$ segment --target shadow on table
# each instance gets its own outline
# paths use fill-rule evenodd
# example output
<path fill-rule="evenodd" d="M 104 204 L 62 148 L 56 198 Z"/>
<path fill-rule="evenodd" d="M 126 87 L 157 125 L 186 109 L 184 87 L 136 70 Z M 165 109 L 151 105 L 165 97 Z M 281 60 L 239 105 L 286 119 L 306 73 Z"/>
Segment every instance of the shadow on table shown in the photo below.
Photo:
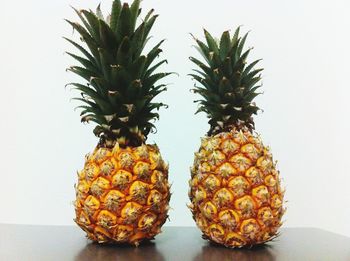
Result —
<path fill-rule="evenodd" d="M 75 258 L 75 261 L 100 260 L 106 261 L 111 260 L 117 260 L 140 261 L 148 260 L 157 261 L 164 261 L 166 260 L 161 253 L 157 250 L 156 245 L 152 242 L 146 242 L 137 247 L 132 246 L 128 245 L 101 245 L 97 243 L 90 243 L 85 246 L 78 254 Z"/>
<path fill-rule="evenodd" d="M 250 261 L 254 260 L 265 261 L 274 261 L 276 260 L 271 251 L 272 247 L 268 245 L 263 245 L 254 247 L 250 249 L 245 248 L 241 249 L 232 249 L 212 243 L 208 243 L 207 245 L 203 246 L 201 252 L 196 255 L 193 261 L 236 261 L 234 260 L 241 261 Z"/>

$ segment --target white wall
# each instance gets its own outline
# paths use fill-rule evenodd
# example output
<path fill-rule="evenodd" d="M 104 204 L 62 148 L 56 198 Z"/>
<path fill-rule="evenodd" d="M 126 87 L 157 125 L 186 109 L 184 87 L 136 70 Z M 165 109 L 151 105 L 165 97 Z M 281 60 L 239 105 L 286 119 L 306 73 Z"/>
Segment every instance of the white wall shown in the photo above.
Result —
<path fill-rule="evenodd" d="M 205 115 L 193 116 L 196 106 L 191 101 L 197 97 L 188 91 L 194 84 L 186 74 L 190 73 L 192 65 L 186 57 L 196 54 L 189 32 L 202 37 L 201 27 L 205 27 L 215 35 L 243 24 L 243 31 L 252 30 L 248 44 L 255 47 L 252 58 L 263 58 L 265 94 L 256 100 L 265 111 L 256 118 L 257 130 L 271 147 L 279 165 L 287 190 L 288 209 L 285 219 L 286 226 L 310 226 L 323 228 L 350 236 L 350 172 L 348 163 L 350 140 L 347 135 L 350 129 L 349 107 L 347 103 L 350 92 L 348 85 L 350 53 L 350 20 L 347 16 L 350 5 L 348 1 L 297 0 L 293 1 L 256 0 L 242 1 L 223 0 L 185 1 L 146 0 L 143 4 L 144 11 L 152 7 L 161 15 L 153 31 L 154 39 L 166 38 L 163 57 L 168 58 L 170 64 L 163 69 L 180 72 L 180 76 L 167 79 L 173 84 L 161 98 L 171 106 L 168 110 L 162 110 L 157 134 L 150 137 L 149 142 L 156 141 L 160 147 L 171 168 L 170 177 L 173 189 L 171 220 L 168 225 L 194 226 L 193 221 L 185 205 L 188 201 L 187 192 L 188 170 L 199 143 L 199 138 L 208 130 Z M 1 223 L 60 224 L 72 224 L 75 175 L 75 171 L 82 167 L 84 154 L 92 150 L 97 141 L 92 132 L 92 126 L 85 126 L 79 122 L 78 112 L 73 111 L 74 103 L 68 101 L 75 94 L 64 89 L 64 84 L 77 78 L 63 70 L 73 62 L 63 51 L 72 49 L 60 36 L 71 36 L 72 31 L 62 18 L 77 19 L 69 5 L 79 8 L 95 8 L 99 1 L 52 1 L 36 0 L 32 1 L 7 1 L 2 3 L 0 48 L 1 52 L 0 69 L 1 83 L 0 174 Z M 112 0 L 102 2 L 103 11 L 109 10 Z"/>

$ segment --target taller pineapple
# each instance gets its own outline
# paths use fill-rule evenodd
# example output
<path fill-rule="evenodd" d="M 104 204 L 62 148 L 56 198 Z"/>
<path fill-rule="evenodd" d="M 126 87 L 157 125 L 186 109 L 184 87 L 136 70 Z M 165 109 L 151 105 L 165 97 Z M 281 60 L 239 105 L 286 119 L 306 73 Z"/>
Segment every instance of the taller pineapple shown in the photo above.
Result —
<path fill-rule="evenodd" d="M 197 112 L 205 112 L 209 119 L 210 129 L 206 137 L 202 138 L 200 149 L 195 155 L 194 165 L 191 169 L 191 175 L 189 196 L 191 201 L 190 208 L 198 227 L 203 231 L 203 237 L 228 247 L 237 247 L 250 246 L 263 243 L 274 238 L 280 225 L 284 209 L 282 205 L 283 201 L 283 192 L 280 185 L 279 175 L 269 149 L 263 145 L 261 139 L 253 132 L 254 126 L 252 115 L 257 113 L 258 109 L 253 100 L 258 94 L 261 69 L 254 69 L 259 60 L 247 64 L 246 59 L 251 50 L 243 50 L 247 35 L 240 37 L 238 28 L 231 39 L 229 31 L 223 32 L 219 43 L 204 29 L 206 43 L 196 39 L 197 48 L 205 60 L 205 64 L 196 58 L 189 57 L 199 68 L 196 74 L 190 75 L 201 85 L 194 88 L 194 92 L 200 94 L 203 99 L 199 100 L 200 107 Z"/>
<path fill-rule="evenodd" d="M 160 228 L 166 220 L 170 195 L 168 179 L 168 166 L 163 160 L 156 145 L 146 145 L 147 135 L 156 127 L 150 122 L 160 117 L 155 111 L 165 104 L 153 102 L 154 97 L 166 90 L 165 85 L 156 83 L 170 73 L 156 73 L 157 68 L 167 60 L 163 60 L 153 63 L 161 52 L 160 46 L 162 41 L 153 47 L 146 55 L 143 50 L 149 37 L 149 33 L 157 17 L 152 10 L 137 24 L 140 13 L 140 0 L 136 0 L 130 5 L 114 0 L 110 17 L 104 18 L 99 7 L 96 12 L 89 10 L 75 10 L 83 24 L 67 21 L 80 35 L 83 45 L 68 39 L 67 40 L 80 51 L 81 56 L 67 52 L 82 65 L 67 69 L 87 80 L 84 84 L 78 83 L 69 84 L 81 93 L 81 97 L 73 98 L 83 103 L 80 121 L 97 123 L 93 133 L 99 138 L 99 143 L 91 154 L 87 155 L 83 170 L 78 173 L 75 205 L 76 217 L 75 222 L 86 232 L 89 239 L 102 243 L 127 243 L 138 245 L 140 241 L 150 239 L 160 232 Z"/>

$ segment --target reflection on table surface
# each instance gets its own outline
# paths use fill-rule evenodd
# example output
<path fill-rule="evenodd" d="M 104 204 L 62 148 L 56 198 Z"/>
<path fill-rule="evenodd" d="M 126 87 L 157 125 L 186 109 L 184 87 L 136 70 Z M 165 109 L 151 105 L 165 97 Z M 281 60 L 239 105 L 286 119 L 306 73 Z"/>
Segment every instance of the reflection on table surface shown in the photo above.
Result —
<path fill-rule="evenodd" d="M 272 246 L 268 245 L 263 245 L 248 249 L 247 248 L 243 249 L 231 249 L 221 246 L 209 243 L 207 245 L 203 246 L 197 255 L 195 256 L 194 261 L 212 261 L 216 260 L 221 261 L 233 261 L 231 260 L 248 261 L 256 260 L 263 261 L 272 261 L 276 260 L 271 251 Z"/>
<path fill-rule="evenodd" d="M 159 250 L 154 242 L 147 242 L 137 247 L 132 246 L 128 245 L 103 245 L 96 243 L 90 243 L 85 246 L 78 254 L 75 258 L 76 261 L 85 261 L 92 260 L 96 261 L 103 260 L 103 261 L 114 260 L 145 261 L 166 261 L 166 260 Z"/>
<path fill-rule="evenodd" d="M 165 261 L 170 260 L 165 258 L 166 254 L 164 249 L 159 250 L 154 242 L 148 242 L 136 247 L 125 245 L 102 245 L 95 243 L 89 243 L 81 250 L 75 258 L 76 261 L 97 260 L 102 260 L 106 261 L 111 260 L 146 261 Z M 200 248 L 193 248 L 194 251 L 184 260 L 183 257 L 181 261 L 187 261 L 191 260 L 196 261 L 233 261 L 231 260 L 248 261 L 256 260 L 263 261 L 275 261 L 275 258 L 271 252 L 273 246 L 265 245 L 256 247 L 249 249 L 229 249 L 209 242 Z M 172 258 L 171 260 L 177 261 L 177 259 Z M 173 251 L 177 251 L 175 248 Z"/>

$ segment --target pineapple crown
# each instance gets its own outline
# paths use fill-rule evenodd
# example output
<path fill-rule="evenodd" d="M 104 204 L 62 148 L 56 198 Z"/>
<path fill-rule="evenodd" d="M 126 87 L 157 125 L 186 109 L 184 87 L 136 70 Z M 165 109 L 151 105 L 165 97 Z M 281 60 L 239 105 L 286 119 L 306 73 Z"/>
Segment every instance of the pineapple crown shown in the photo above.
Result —
<path fill-rule="evenodd" d="M 64 38 L 80 51 L 80 56 L 69 52 L 66 53 L 78 61 L 82 65 L 76 66 L 71 66 L 68 70 L 78 75 L 88 82 L 84 84 L 78 83 L 68 83 L 81 93 L 81 97 L 72 98 L 84 103 L 76 108 L 81 108 L 81 122 L 94 122 L 98 125 L 94 128 L 94 134 L 100 138 L 100 146 L 113 146 L 116 141 L 121 145 L 138 146 L 145 142 L 149 132 L 156 130 L 152 121 L 159 118 L 159 114 L 154 111 L 166 105 L 162 103 L 157 103 L 152 101 L 157 95 L 166 90 L 166 84 L 157 84 L 158 81 L 172 73 L 156 72 L 157 68 L 168 61 L 163 60 L 153 63 L 162 51 L 160 46 L 164 40 L 153 46 L 147 54 L 143 54 L 143 50 L 149 38 L 149 33 L 158 15 L 153 15 L 154 9 L 150 10 L 141 22 L 137 26 L 137 19 L 141 13 L 140 0 L 134 0 L 130 6 L 126 3 L 122 4 L 119 0 L 113 1 L 111 14 L 105 19 L 98 5 L 96 12 L 89 10 L 77 10 L 73 8 L 81 20 L 81 24 L 66 20 L 80 35 L 82 45 L 70 39 Z"/>
<path fill-rule="evenodd" d="M 243 52 L 244 46 L 248 33 L 241 37 L 240 34 L 240 26 L 235 31 L 232 39 L 228 30 L 222 33 L 220 41 L 215 40 L 209 32 L 204 29 L 205 43 L 194 37 L 197 44 L 196 48 L 206 61 L 204 62 L 190 56 L 190 60 L 198 66 L 200 70 L 194 69 L 197 74 L 190 74 L 194 80 L 198 82 L 200 86 L 195 85 L 194 92 L 200 94 L 203 99 L 195 101 L 199 103 L 199 108 L 196 113 L 201 112 L 205 112 L 209 119 L 210 129 L 207 135 L 213 135 L 225 131 L 229 131 L 233 128 L 239 128 L 246 127 L 251 130 L 254 129 L 254 123 L 252 117 L 259 109 L 252 100 L 261 93 L 256 92 L 262 85 L 257 85 L 261 79 L 260 72 L 264 69 L 254 69 L 254 66 L 261 60 L 257 60 L 249 64 L 246 63 L 246 59 L 252 48 Z"/>

